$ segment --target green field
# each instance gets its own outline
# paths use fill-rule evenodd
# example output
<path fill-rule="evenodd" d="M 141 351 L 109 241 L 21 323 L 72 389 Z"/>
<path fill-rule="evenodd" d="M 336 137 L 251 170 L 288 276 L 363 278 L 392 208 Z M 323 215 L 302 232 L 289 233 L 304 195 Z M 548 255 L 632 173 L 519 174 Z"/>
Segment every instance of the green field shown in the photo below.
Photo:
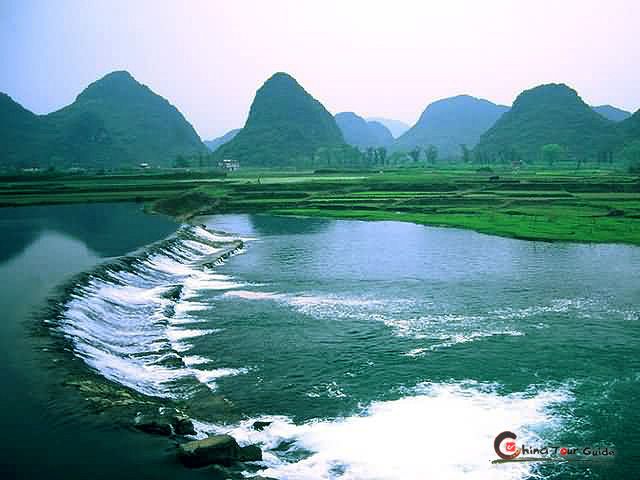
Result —
<path fill-rule="evenodd" d="M 398 220 L 423 224 L 466 228 L 486 233 L 527 239 L 640 244 L 640 177 L 613 170 L 508 170 L 489 173 L 468 169 L 415 169 L 384 171 L 357 171 L 328 173 L 245 170 L 222 177 L 199 173 L 32 177 L 4 179 L 0 187 L 0 206 L 82 202 L 143 201 L 149 209 L 184 219 L 199 214 L 241 212 L 252 212 L 374 220 Z"/>

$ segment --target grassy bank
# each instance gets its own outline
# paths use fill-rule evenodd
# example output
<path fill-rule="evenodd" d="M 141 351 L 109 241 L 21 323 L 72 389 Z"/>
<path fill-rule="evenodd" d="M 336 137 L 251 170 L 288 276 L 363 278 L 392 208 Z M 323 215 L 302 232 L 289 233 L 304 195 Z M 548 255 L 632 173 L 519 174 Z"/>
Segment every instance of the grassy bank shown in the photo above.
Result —
<path fill-rule="evenodd" d="M 18 179 L 1 183 L 0 204 L 9 205 L 103 201 L 144 201 L 155 211 L 182 218 L 209 213 L 252 212 L 374 220 L 399 220 L 423 224 L 466 228 L 486 233 L 527 239 L 640 244 L 640 177 L 610 170 L 531 170 L 483 172 L 463 168 L 443 170 L 407 169 L 394 171 L 304 172 L 285 172 L 245 171 L 232 174 L 225 178 L 202 175 L 142 175 L 55 178 L 51 179 Z"/>

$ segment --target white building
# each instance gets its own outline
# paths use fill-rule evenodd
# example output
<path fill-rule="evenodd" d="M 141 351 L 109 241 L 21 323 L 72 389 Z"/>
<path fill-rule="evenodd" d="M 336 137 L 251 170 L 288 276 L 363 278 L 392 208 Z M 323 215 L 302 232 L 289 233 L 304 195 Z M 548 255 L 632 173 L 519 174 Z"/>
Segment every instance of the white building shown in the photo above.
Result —
<path fill-rule="evenodd" d="M 239 162 L 238 160 L 228 159 L 224 159 L 221 161 L 217 163 L 219 167 L 229 171 L 235 171 L 239 169 L 240 167 Z"/>

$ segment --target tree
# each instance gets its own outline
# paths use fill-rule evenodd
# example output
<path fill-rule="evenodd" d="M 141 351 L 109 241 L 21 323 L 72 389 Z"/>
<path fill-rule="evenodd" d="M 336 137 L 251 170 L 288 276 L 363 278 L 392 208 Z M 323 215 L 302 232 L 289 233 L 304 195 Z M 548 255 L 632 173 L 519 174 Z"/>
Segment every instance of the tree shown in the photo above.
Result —
<path fill-rule="evenodd" d="M 409 155 L 412 159 L 414 163 L 417 163 L 419 161 L 421 152 L 421 148 L 417 146 L 409 152 Z"/>
<path fill-rule="evenodd" d="M 379 147 L 375 150 L 376 158 L 376 162 L 382 165 L 385 165 L 385 163 L 387 155 L 387 151 L 385 147 Z"/>
<path fill-rule="evenodd" d="M 640 140 L 635 140 L 624 147 L 622 151 L 622 156 L 624 160 L 630 163 L 640 163 Z"/>
<path fill-rule="evenodd" d="M 189 167 L 189 163 L 187 159 L 182 155 L 177 155 L 174 161 L 174 167 L 177 168 L 187 168 Z"/>
<path fill-rule="evenodd" d="M 402 152 L 395 152 L 390 155 L 388 162 L 391 165 L 398 165 L 402 163 L 406 160 L 406 154 Z"/>
<path fill-rule="evenodd" d="M 438 157 L 438 152 L 437 148 L 433 145 L 429 145 L 426 151 L 426 155 L 427 159 L 428 162 L 433 165 L 436 161 Z"/>
<path fill-rule="evenodd" d="M 467 164 L 471 162 L 471 153 L 466 144 L 462 144 L 460 145 L 462 152 L 462 159 L 465 164 Z"/>
<path fill-rule="evenodd" d="M 560 145 L 556 144 L 545 144 L 541 149 L 542 158 L 544 162 L 548 163 L 549 166 L 551 166 L 555 163 L 562 160 L 566 157 L 566 151 L 564 147 Z"/>
<path fill-rule="evenodd" d="M 365 152 L 365 159 L 367 166 L 369 166 L 373 164 L 375 160 L 375 149 L 372 147 L 368 147 Z"/>

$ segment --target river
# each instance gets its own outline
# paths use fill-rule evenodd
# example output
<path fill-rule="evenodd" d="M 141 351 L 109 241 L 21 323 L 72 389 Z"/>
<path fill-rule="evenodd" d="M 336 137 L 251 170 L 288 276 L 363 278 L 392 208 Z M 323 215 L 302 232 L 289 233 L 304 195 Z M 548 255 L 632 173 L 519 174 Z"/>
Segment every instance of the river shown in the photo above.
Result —
<path fill-rule="evenodd" d="M 205 470 L 186 470 L 174 461 L 174 445 L 165 438 L 139 433 L 126 426 L 141 404 L 177 405 L 194 419 L 199 436 L 228 431 L 242 443 L 260 443 L 265 461 L 237 469 L 237 476 L 258 474 L 280 479 L 557 478 L 630 478 L 637 472 L 640 429 L 634 400 L 640 396 L 640 281 L 640 248 L 627 246 L 529 242 L 489 236 L 462 230 L 427 227 L 398 222 L 368 222 L 248 215 L 221 215 L 200 219 L 201 224 L 179 226 L 161 217 L 144 215 L 135 204 L 34 207 L 0 211 L 5 236 L 0 267 L 4 320 L 2 328 L 3 391 L 7 392 L 1 418 L 8 429 L 2 464 L 21 478 L 114 478 L 215 478 Z M 495 465 L 494 436 L 507 429 L 518 434 L 518 443 L 615 450 L 615 456 L 587 462 L 517 463 Z M 271 422 L 262 431 L 251 428 L 256 420 Z"/>

